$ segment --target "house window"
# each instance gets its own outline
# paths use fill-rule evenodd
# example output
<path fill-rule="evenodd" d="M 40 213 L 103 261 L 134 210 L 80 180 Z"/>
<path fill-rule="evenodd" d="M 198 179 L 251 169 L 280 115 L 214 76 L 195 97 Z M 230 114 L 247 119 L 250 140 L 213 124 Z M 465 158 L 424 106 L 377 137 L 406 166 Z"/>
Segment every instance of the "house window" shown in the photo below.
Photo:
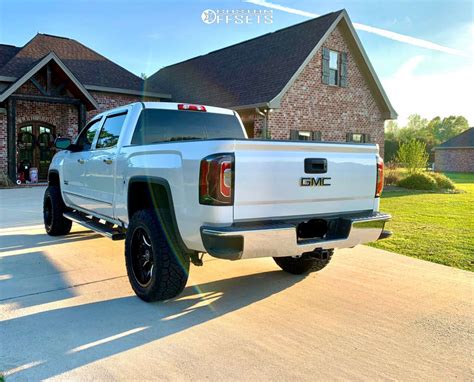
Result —
<path fill-rule="evenodd" d="M 370 141 L 370 136 L 369 134 L 361 133 L 347 133 L 346 136 L 346 140 L 347 142 L 358 143 L 369 143 Z"/>
<path fill-rule="evenodd" d="M 335 51 L 330 50 L 329 53 L 329 84 L 332 85 L 339 85 L 339 53 Z"/>
<path fill-rule="evenodd" d="M 305 131 L 291 130 L 290 133 L 290 138 L 291 140 L 310 141 L 321 141 L 321 132 L 319 131 Z"/>
<path fill-rule="evenodd" d="M 348 67 L 348 54 L 345 52 L 339 52 L 331 50 L 323 46 L 322 53 L 322 82 L 325 84 L 334 86 L 347 87 L 348 85 L 347 75 Z"/>

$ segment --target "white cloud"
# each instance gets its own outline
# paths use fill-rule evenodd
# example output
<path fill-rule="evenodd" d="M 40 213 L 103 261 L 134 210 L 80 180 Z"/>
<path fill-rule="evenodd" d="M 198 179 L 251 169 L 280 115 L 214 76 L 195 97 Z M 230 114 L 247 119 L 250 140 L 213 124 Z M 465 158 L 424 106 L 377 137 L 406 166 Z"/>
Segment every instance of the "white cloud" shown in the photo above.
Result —
<path fill-rule="evenodd" d="M 353 23 L 355 29 L 361 30 L 393 40 L 411 45 L 459 56 L 467 56 L 464 52 L 451 48 L 447 47 L 425 40 L 387 30 L 358 23 Z M 319 14 L 309 12 L 284 6 L 263 0 L 245 0 L 245 2 L 289 13 L 312 18 L 320 16 Z"/>
<path fill-rule="evenodd" d="M 426 61 L 427 56 L 415 56 L 406 61 L 392 76 L 380 79 L 392 104 L 399 115 L 398 119 L 401 125 L 405 124 L 410 114 L 419 114 L 423 117 L 430 118 L 437 116 L 445 117 L 451 115 L 462 115 L 467 118 L 471 126 L 474 124 L 474 109 L 472 105 L 473 69 L 470 65 L 438 73 L 416 73 L 417 69 Z"/>

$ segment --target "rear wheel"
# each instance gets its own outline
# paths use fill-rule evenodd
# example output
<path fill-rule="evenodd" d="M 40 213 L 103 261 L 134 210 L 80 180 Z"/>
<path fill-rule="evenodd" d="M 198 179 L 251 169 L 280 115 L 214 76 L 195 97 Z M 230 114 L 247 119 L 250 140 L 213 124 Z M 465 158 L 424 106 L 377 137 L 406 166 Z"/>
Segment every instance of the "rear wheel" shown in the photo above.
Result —
<path fill-rule="evenodd" d="M 128 227 L 125 245 L 125 254 L 128 277 L 131 285 L 137 296 L 147 302 L 170 299 L 176 296 L 182 292 L 188 279 L 190 260 L 189 256 L 180 252 L 171 237 L 167 236 L 155 211 L 150 209 L 137 211 L 133 216 Z"/>
<path fill-rule="evenodd" d="M 63 214 L 67 209 L 63 201 L 59 186 L 49 186 L 45 192 L 43 204 L 43 215 L 45 228 L 48 235 L 55 236 L 65 235 L 69 233 L 72 225 L 72 221 L 64 217 Z"/>
<path fill-rule="evenodd" d="M 289 273 L 298 275 L 303 274 L 319 271 L 326 267 L 329 263 L 333 254 L 333 250 L 324 250 L 326 251 L 311 253 L 305 253 L 299 257 L 275 257 L 274 260 L 281 269 Z"/>

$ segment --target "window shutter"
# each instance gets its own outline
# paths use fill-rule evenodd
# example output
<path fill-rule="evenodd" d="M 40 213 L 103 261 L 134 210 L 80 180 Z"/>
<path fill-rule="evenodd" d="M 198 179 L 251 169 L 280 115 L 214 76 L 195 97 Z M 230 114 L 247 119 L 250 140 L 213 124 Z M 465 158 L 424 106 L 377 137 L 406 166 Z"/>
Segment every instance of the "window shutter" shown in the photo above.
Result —
<path fill-rule="evenodd" d="M 321 132 L 319 131 L 313 131 L 311 134 L 311 139 L 314 141 L 321 141 Z"/>
<path fill-rule="evenodd" d="M 340 79 L 340 86 L 343 87 L 347 87 L 347 53 L 343 52 L 340 54 L 341 60 Z"/>
<path fill-rule="evenodd" d="M 371 142 L 370 138 L 370 134 L 365 134 L 364 138 L 364 142 L 366 143 L 370 143 Z"/>
<path fill-rule="evenodd" d="M 350 133 L 346 133 L 346 142 L 351 142 L 352 140 L 352 134 Z"/>
<path fill-rule="evenodd" d="M 297 130 L 290 130 L 290 140 L 298 140 L 299 135 Z"/>
<path fill-rule="evenodd" d="M 322 83 L 327 84 L 329 84 L 329 80 L 330 74 L 329 64 L 330 56 L 329 49 L 323 47 L 322 52 Z"/>

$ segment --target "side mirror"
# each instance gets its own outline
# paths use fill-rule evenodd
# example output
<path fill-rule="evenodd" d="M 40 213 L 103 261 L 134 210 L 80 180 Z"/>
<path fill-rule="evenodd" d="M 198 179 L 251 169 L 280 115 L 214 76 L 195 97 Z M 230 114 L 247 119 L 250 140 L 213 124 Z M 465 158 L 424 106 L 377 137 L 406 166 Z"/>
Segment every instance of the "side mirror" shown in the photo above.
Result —
<path fill-rule="evenodd" d="M 61 150 L 66 150 L 70 148 L 71 144 L 71 139 L 69 138 L 56 138 L 55 143 L 55 147 Z"/>

